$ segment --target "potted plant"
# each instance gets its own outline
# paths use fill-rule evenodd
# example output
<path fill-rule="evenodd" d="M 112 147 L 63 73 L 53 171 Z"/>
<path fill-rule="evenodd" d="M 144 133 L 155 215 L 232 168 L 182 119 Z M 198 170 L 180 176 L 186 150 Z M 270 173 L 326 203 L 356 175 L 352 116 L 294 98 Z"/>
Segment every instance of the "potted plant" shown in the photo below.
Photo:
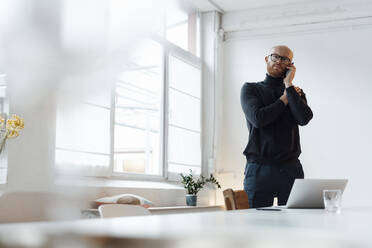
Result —
<path fill-rule="evenodd" d="M 196 206 L 197 198 L 197 193 L 203 188 L 206 183 L 210 183 L 215 184 L 218 188 L 222 188 L 221 187 L 219 183 L 213 175 L 211 173 L 209 178 L 205 178 L 204 176 L 200 176 L 198 179 L 194 178 L 193 173 L 192 175 L 192 170 L 190 170 L 190 173 L 186 175 L 180 173 L 182 180 L 181 182 L 186 190 L 187 190 L 186 201 L 187 206 Z"/>

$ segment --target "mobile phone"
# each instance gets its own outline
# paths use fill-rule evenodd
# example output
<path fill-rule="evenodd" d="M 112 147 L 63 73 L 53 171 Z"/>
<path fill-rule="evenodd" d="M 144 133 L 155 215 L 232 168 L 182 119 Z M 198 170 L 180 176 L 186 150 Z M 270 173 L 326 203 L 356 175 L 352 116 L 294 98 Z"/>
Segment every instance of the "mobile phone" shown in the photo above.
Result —
<path fill-rule="evenodd" d="M 290 69 L 286 69 L 285 76 L 286 78 L 290 72 Z"/>
<path fill-rule="evenodd" d="M 285 76 L 286 77 L 287 77 L 291 70 L 290 69 L 286 69 Z M 295 62 L 290 63 L 293 65 L 294 63 Z"/>

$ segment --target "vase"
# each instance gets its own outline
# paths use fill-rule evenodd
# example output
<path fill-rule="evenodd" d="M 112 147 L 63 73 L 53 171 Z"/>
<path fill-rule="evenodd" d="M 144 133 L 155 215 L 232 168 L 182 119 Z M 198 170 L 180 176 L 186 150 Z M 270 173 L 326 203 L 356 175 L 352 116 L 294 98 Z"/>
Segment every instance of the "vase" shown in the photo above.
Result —
<path fill-rule="evenodd" d="M 197 195 L 187 194 L 186 197 L 186 205 L 189 206 L 196 206 L 197 202 Z"/>

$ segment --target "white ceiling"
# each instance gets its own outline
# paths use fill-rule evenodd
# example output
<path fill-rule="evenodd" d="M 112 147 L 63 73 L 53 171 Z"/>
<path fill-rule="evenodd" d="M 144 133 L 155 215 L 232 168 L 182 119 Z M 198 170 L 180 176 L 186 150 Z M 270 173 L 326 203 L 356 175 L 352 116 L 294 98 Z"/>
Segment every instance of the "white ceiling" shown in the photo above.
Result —
<path fill-rule="evenodd" d="M 270 7 L 281 5 L 286 5 L 306 3 L 313 2 L 328 2 L 332 1 L 337 2 L 333 0 L 312 0 L 314 1 L 308 0 L 187 0 L 195 6 L 201 11 L 210 11 L 215 10 L 223 12 L 239 11 L 244 10 L 255 8 Z"/>
<path fill-rule="evenodd" d="M 297 3 L 306 2 L 306 0 L 212 0 L 212 1 L 226 12 L 244 10 L 254 8 L 269 6 L 276 5 L 281 5 L 293 3 Z"/>

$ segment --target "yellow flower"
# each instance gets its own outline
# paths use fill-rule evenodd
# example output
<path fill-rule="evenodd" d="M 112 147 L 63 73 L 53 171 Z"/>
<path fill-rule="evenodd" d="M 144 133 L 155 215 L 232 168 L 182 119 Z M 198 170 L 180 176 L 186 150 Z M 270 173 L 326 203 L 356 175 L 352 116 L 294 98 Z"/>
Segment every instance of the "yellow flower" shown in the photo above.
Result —
<path fill-rule="evenodd" d="M 6 140 L 9 138 L 15 138 L 19 136 L 19 131 L 24 128 L 24 122 L 23 118 L 20 117 L 14 114 L 13 114 L 11 118 L 7 119 L 6 122 L 5 130 L 4 129 L 5 119 L 0 114 L 0 126 L 2 134 L 5 131 L 5 134 L 3 138 L 2 136 L 2 140 L 0 144 L 0 153 L 1 153 L 5 145 Z"/>
<path fill-rule="evenodd" d="M 7 130 L 11 130 L 15 129 L 19 130 L 24 128 L 24 120 L 18 116 L 14 114 L 13 113 L 12 118 L 8 119 L 7 122 L 6 126 Z"/>
<path fill-rule="evenodd" d="M 10 117 L 12 118 L 7 119 L 6 123 L 6 127 L 7 137 L 12 138 L 19 136 L 19 131 L 24 128 L 24 120 L 18 116 L 14 114 Z M 1 124 L 1 119 L 0 122 Z"/>
<path fill-rule="evenodd" d="M 19 136 L 19 132 L 15 130 L 10 130 L 9 133 L 8 137 L 10 138 L 14 138 L 18 136 Z"/>
<path fill-rule="evenodd" d="M 0 117 L 0 128 L 3 128 L 5 120 L 1 114 Z"/>
<path fill-rule="evenodd" d="M 23 129 L 24 127 L 24 122 L 23 118 L 21 118 L 18 116 L 17 115 L 13 115 L 14 120 L 13 122 L 16 127 L 20 129 Z"/>
<path fill-rule="evenodd" d="M 6 124 L 6 128 L 7 130 L 11 130 L 15 128 L 13 124 L 13 120 L 12 119 L 8 119 Z"/>

